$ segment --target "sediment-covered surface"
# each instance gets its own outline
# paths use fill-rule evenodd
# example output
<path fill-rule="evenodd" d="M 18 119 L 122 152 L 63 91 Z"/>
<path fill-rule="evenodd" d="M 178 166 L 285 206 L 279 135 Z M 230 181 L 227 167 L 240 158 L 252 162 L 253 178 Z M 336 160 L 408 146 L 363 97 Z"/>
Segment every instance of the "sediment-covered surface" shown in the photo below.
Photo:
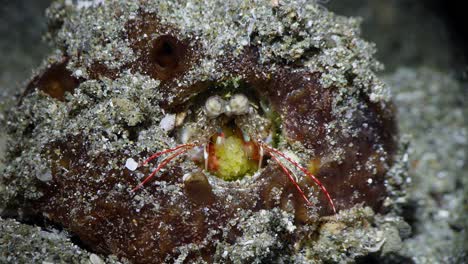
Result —
<path fill-rule="evenodd" d="M 407 139 L 398 143 L 393 104 L 387 87 L 375 76 L 381 65 L 373 59 L 374 46 L 359 38 L 358 20 L 336 16 L 314 3 L 263 1 L 253 3 L 209 1 L 183 3 L 151 1 L 131 2 L 108 1 L 71 4 L 56 2 L 49 11 L 52 39 L 57 49 L 31 79 L 16 109 L 9 112 L 8 127 L 11 140 L 0 184 L 0 198 L 3 214 L 26 222 L 41 216 L 57 228 L 65 228 L 90 252 L 75 257 L 81 261 L 128 261 L 136 263 L 199 261 L 244 263 L 289 262 L 422 261 L 424 257 L 406 249 L 405 245 L 420 244 L 427 238 L 414 232 L 423 225 L 408 218 L 407 206 L 421 199 L 430 201 L 428 188 L 412 190 L 405 186 L 422 178 L 422 168 L 412 164 L 431 147 L 426 139 L 408 148 Z M 188 142 L 198 146 L 179 157 L 142 188 L 132 191 L 158 163 L 136 168 L 137 163 L 155 152 Z M 411 112 L 404 93 L 421 89 L 425 85 L 413 84 L 415 74 L 398 73 L 387 78 L 397 93 L 396 105 Z M 317 176 L 326 188 L 339 212 L 335 215 L 325 193 L 293 163 L 263 147 L 266 157 L 260 156 L 261 142 L 275 148 Z M 233 164 L 246 165 L 236 155 L 222 154 L 219 149 L 245 150 L 245 156 L 255 163 L 242 175 L 232 169 Z M 420 206 L 421 216 L 459 208 L 460 203 L 456 202 L 447 207 Z M 419 117 L 417 113 L 400 119 L 402 132 L 418 134 L 409 124 Z M 464 227 L 443 224 L 445 230 L 451 229 L 449 242 L 461 238 Z M 283 162 L 297 180 L 300 191 L 277 164 L 274 157 Z M 441 162 L 456 175 L 465 158 L 458 154 L 456 165 Z M 441 74 L 432 83 L 452 83 L 454 88 L 458 83 Z M 26 226 L 4 219 L 5 233 L 11 233 L 10 225 Z M 23 250 L 37 256 L 37 248 L 50 246 L 41 244 Z M 456 150 L 466 143 L 460 140 L 445 149 Z M 452 262 L 464 258 L 457 245 Z M 232 98 L 246 98 L 248 107 L 239 110 L 240 101 Z M 2 256 L 19 261 L 19 256 L 3 251 Z M 42 258 L 56 258 L 54 251 L 44 251 Z M 456 133 L 467 133 L 456 118 Z M 437 250 L 445 250 L 448 244 L 441 242 Z M 203 145 L 209 150 L 203 162 Z M 439 193 L 461 190 L 449 187 Z M 212 101 L 226 108 L 217 109 Z M 409 81 L 407 87 L 397 80 Z"/>

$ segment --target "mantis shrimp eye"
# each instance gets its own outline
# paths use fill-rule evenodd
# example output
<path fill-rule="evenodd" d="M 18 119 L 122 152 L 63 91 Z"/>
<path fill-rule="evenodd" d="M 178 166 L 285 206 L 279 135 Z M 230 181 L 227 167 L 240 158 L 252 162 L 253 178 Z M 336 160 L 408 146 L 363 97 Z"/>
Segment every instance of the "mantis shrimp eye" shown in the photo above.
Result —
<path fill-rule="evenodd" d="M 206 100 L 205 107 L 205 111 L 207 116 L 210 117 L 216 117 L 224 113 L 225 109 L 226 102 L 218 96 L 212 96 Z"/>
<path fill-rule="evenodd" d="M 239 115 L 246 114 L 249 110 L 249 101 L 247 97 L 245 95 L 241 94 L 235 94 L 229 101 L 229 112 L 233 113 L 231 114 Z"/>

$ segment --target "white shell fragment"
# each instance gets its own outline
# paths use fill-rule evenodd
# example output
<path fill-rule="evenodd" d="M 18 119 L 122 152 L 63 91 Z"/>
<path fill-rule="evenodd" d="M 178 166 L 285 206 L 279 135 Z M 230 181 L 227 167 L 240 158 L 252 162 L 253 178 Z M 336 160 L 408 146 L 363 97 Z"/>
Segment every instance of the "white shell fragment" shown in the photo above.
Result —
<path fill-rule="evenodd" d="M 165 131 L 167 132 L 171 131 L 175 128 L 176 122 L 176 115 L 174 114 L 168 114 L 164 116 L 160 122 L 160 128 Z"/>
<path fill-rule="evenodd" d="M 50 170 L 45 170 L 47 171 L 44 171 L 40 173 L 36 174 L 36 178 L 43 182 L 47 182 L 52 180 L 53 179 L 52 174 Z"/>
<path fill-rule="evenodd" d="M 216 117 L 224 113 L 224 110 L 226 103 L 223 99 L 218 96 L 210 96 L 205 103 L 205 111 L 208 117 Z"/>
<path fill-rule="evenodd" d="M 125 167 L 131 171 L 135 171 L 138 167 L 138 163 L 132 158 L 131 158 L 127 159 L 127 160 L 125 164 Z"/>
<path fill-rule="evenodd" d="M 93 254 L 90 255 L 90 259 L 89 260 L 91 264 L 105 264 L 105 262 L 97 255 L 93 253 Z"/>
<path fill-rule="evenodd" d="M 247 97 L 245 95 L 241 94 L 236 94 L 230 99 L 229 104 L 229 108 L 232 114 L 236 115 L 240 115 L 248 113 L 249 109 L 249 101 Z"/>

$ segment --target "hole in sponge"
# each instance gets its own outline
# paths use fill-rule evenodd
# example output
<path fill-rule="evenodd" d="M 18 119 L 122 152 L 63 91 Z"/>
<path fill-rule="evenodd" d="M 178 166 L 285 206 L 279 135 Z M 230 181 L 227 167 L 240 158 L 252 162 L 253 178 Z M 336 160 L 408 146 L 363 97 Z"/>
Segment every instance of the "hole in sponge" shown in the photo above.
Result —
<path fill-rule="evenodd" d="M 52 97 L 60 101 L 64 101 L 66 92 L 72 93 L 79 84 L 79 80 L 72 76 L 71 72 L 66 68 L 67 61 L 53 64 L 44 72 L 33 79 L 26 88 L 25 95 L 30 93 L 36 88 L 42 91 Z"/>
<path fill-rule="evenodd" d="M 169 35 L 165 35 L 158 38 L 154 41 L 150 56 L 152 61 L 160 68 L 167 71 L 173 71 L 177 69 L 183 57 L 183 48 L 180 46 L 182 45 L 176 38 Z"/>

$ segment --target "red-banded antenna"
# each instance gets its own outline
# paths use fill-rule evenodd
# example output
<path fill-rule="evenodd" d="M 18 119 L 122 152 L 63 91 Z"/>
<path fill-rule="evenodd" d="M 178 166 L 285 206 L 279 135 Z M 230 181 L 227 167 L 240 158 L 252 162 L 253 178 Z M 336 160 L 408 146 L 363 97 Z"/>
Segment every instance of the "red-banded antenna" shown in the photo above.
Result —
<path fill-rule="evenodd" d="M 282 157 L 288 161 L 312 179 L 319 187 L 326 196 L 335 214 L 337 213 L 335 206 L 331 197 L 329 193 L 325 187 L 313 174 L 309 172 L 303 167 L 280 151 L 261 142 L 260 143 L 261 145 L 271 153 L 272 152 Z"/>
<path fill-rule="evenodd" d="M 296 188 L 299 192 L 308 205 L 312 205 L 312 204 L 305 195 L 304 193 L 296 181 L 292 176 L 290 171 L 286 168 L 276 156 L 272 155 L 271 154 L 272 159 L 280 166 L 283 171 L 293 183 Z"/>
<path fill-rule="evenodd" d="M 186 147 L 193 147 L 196 145 L 192 143 L 187 143 L 189 144 L 185 144 L 179 145 L 173 148 L 168 149 L 158 152 L 154 154 L 139 165 L 141 166 L 145 165 L 151 161 L 165 154 L 170 153 L 179 149 Z"/>
<path fill-rule="evenodd" d="M 163 168 L 171 161 L 175 158 L 185 153 L 197 145 L 191 144 L 185 144 L 174 148 L 159 152 L 155 154 L 151 157 L 146 160 L 143 164 L 145 164 L 150 161 L 166 153 L 170 153 L 177 150 L 185 147 L 185 149 L 183 149 L 164 159 L 152 173 L 148 176 L 139 184 L 133 189 L 132 188 L 131 192 L 134 192 L 144 186 L 145 182 L 146 183 L 152 178 Z"/>

